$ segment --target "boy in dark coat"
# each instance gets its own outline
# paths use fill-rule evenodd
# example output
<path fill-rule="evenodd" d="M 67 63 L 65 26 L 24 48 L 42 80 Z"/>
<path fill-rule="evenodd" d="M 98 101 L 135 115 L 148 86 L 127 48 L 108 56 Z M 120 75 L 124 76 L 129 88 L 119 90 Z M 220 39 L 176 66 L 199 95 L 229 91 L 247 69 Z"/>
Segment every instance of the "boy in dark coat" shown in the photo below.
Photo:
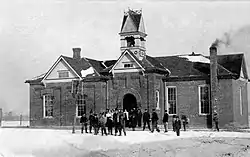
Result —
<path fill-rule="evenodd" d="M 113 128 L 112 130 L 113 126 L 113 120 L 111 111 L 109 110 L 106 115 L 107 119 L 107 122 L 108 132 L 110 135 L 114 135 L 112 133 Z"/>
<path fill-rule="evenodd" d="M 172 124 L 173 130 L 175 133 L 176 129 L 175 123 L 176 117 L 176 115 L 173 115 L 172 120 Z"/>
<path fill-rule="evenodd" d="M 120 109 L 118 114 L 119 118 L 119 124 L 118 122 L 119 128 L 118 126 L 119 132 L 119 136 L 123 135 L 122 134 L 121 132 L 123 131 L 123 132 L 126 137 L 125 123 L 125 119 L 126 121 L 125 117 L 126 119 L 125 113 L 123 113 Z"/>
<path fill-rule="evenodd" d="M 115 129 L 115 137 L 117 135 L 119 126 L 119 119 L 118 110 L 116 109 L 114 114 L 113 115 L 113 122 Z"/>
<path fill-rule="evenodd" d="M 89 133 L 87 131 L 87 122 L 88 120 L 85 113 L 81 116 L 80 121 L 82 127 L 81 128 L 81 132 L 82 134 L 85 127 L 85 133 Z"/>
<path fill-rule="evenodd" d="M 184 131 L 186 131 L 186 126 L 188 123 L 187 116 L 186 115 L 182 115 L 182 119 L 181 117 L 182 120 Z"/>
<path fill-rule="evenodd" d="M 140 109 L 138 109 L 137 120 L 138 127 L 141 127 L 142 115 L 142 113 Z"/>
<path fill-rule="evenodd" d="M 102 113 L 99 120 L 101 131 L 103 137 L 103 135 L 104 133 L 107 137 L 106 126 L 107 118 L 105 113 Z"/>
<path fill-rule="evenodd" d="M 176 116 L 175 121 L 175 127 L 177 136 L 180 136 L 181 122 L 181 121 L 178 116 Z"/>
<path fill-rule="evenodd" d="M 215 111 L 213 121 L 215 122 L 215 126 L 217 131 L 219 131 L 218 122 L 218 115 Z"/>
<path fill-rule="evenodd" d="M 168 120 L 169 116 L 167 111 L 166 109 L 163 117 L 163 121 L 165 132 L 168 132 Z"/>
<path fill-rule="evenodd" d="M 89 132 L 92 133 L 93 122 L 94 116 L 92 110 L 90 111 L 89 120 Z"/>
<path fill-rule="evenodd" d="M 157 114 L 154 108 L 152 111 L 152 131 L 151 131 L 153 134 L 155 128 L 157 132 L 161 132 L 160 131 L 157 125 L 159 119 Z"/>
<path fill-rule="evenodd" d="M 145 109 L 145 112 L 143 114 L 143 132 L 145 129 L 147 123 L 149 131 L 151 131 L 150 126 L 150 114 L 149 114 L 147 109 Z"/>

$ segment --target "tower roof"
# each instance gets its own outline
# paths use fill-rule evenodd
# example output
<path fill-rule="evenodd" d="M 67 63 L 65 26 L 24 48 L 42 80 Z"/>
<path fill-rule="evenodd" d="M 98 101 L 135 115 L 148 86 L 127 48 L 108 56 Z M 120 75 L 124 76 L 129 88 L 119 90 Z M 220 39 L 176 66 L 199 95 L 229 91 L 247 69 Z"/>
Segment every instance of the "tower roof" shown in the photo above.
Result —
<path fill-rule="evenodd" d="M 133 10 L 129 9 L 128 11 L 124 13 L 124 15 L 121 28 L 121 33 L 137 32 L 141 32 L 146 34 L 145 31 L 144 23 L 143 20 L 142 15 L 142 11 L 140 10 Z"/>

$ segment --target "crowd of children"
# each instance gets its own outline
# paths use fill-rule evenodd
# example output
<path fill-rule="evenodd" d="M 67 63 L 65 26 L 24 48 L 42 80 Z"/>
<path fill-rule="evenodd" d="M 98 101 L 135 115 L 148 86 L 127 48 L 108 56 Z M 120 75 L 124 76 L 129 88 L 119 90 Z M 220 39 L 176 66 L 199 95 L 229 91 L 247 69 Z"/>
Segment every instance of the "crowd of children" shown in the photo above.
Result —
<path fill-rule="evenodd" d="M 81 133 L 86 132 L 84 133 L 88 133 L 88 124 L 89 126 L 89 133 L 92 133 L 92 128 L 94 128 L 94 135 L 98 135 L 100 129 L 101 131 L 101 135 L 113 135 L 113 129 L 115 130 L 114 135 L 117 136 L 122 136 L 122 131 L 125 136 L 126 136 L 126 127 L 131 128 L 134 132 L 136 127 L 141 127 L 142 125 L 142 120 L 143 122 L 143 132 L 145 129 L 147 124 L 149 131 L 154 132 L 155 129 L 157 132 L 161 132 L 158 126 L 158 122 L 159 118 L 154 108 L 150 116 L 150 114 L 146 108 L 144 112 L 143 115 L 141 111 L 142 110 L 133 108 L 129 111 L 125 109 L 124 111 L 116 109 L 107 109 L 105 112 L 101 112 L 99 115 L 90 111 L 90 114 L 88 118 L 86 115 L 87 114 L 83 114 L 80 120 L 81 125 L 82 123 Z M 183 124 L 184 131 L 186 131 L 186 126 L 188 123 L 188 119 L 187 117 L 183 115 L 181 119 L 177 116 L 173 116 L 173 122 L 172 120 L 173 130 L 176 132 L 177 136 L 180 136 L 180 132 L 181 126 L 182 123 Z M 168 132 L 168 119 L 169 115 L 166 109 L 162 120 L 164 125 L 165 132 Z M 152 124 L 152 128 L 151 130 L 150 123 Z"/>

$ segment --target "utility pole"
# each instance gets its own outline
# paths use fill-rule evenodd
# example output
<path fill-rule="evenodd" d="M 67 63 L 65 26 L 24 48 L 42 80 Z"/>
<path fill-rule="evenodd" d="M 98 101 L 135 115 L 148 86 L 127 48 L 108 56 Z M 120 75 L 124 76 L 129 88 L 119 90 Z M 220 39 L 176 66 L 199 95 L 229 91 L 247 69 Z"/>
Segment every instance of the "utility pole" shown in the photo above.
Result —
<path fill-rule="evenodd" d="M 79 81 L 77 80 L 73 80 L 72 83 L 72 91 L 73 89 L 72 94 L 74 99 L 75 107 L 74 117 L 73 124 L 72 132 L 74 135 L 75 131 L 76 119 L 77 105 L 77 95 L 78 91 Z"/>

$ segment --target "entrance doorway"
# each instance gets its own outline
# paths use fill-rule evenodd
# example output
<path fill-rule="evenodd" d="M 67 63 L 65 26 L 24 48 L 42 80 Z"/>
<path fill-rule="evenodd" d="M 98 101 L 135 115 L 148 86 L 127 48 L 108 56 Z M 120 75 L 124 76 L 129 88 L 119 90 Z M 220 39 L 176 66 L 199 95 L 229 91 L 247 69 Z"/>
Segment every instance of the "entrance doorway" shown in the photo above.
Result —
<path fill-rule="evenodd" d="M 132 110 L 130 109 L 137 108 L 137 101 L 135 96 L 134 95 L 129 93 L 129 94 L 124 95 L 123 100 L 123 107 L 124 111 L 125 109 L 129 112 Z"/>

